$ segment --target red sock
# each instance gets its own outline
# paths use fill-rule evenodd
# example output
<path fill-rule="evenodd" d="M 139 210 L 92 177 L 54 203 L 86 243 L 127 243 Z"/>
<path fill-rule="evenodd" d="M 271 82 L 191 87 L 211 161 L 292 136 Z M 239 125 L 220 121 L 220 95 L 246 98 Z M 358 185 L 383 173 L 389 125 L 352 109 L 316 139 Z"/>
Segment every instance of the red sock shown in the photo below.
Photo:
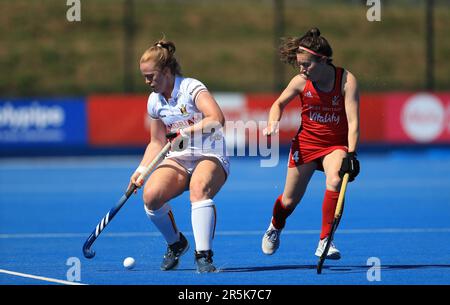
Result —
<path fill-rule="evenodd" d="M 323 239 L 329 235 L 331 230 L 335 211 L 339 195 L 339 192 L 334 191 L 326 190 L 323 202 L 322 211 L 322 228 L 320 236 L 320 239 Z"/>
<path fill-rule="evenodd" d="M 282 195 L 280 195 L 277 199 L 274 205 L 273 212 L 272 225 L 277 229 L 283 229 L 285 225 L 286 221 L 286 218 L 294 211 L 289 209 L 287 209 L 284 205 L 283 207 L 282 199 Z"/>

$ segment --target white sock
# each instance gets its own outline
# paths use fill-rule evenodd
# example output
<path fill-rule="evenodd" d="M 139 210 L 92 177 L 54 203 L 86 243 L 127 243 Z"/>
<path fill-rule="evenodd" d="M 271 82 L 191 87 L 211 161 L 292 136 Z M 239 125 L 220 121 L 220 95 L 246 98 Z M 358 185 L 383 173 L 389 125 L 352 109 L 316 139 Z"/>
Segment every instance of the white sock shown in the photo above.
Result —
<path fill-rule="evenodd" d="M 214 237 L 215 228 L 216 222 L 216 211 L 214 203 L 212 199 L 202 200 L 203 201 L 192 202 L 192 207 L 191 218 L 192 224 L 196 247 L 197 252 L 198 251 L 212 250 L 212 241 Z"/>
<path fill-rule="evenodd" d="M 179 241 L 179 231 L 175 223 L 174 217 L 169 204 L 165 203 L 160 209 L 156 210 L 149 210 L 144 204 L 144 208 L 148 217 L 162 234 L 168 244 L 170 245 L 178 241 Z"/>

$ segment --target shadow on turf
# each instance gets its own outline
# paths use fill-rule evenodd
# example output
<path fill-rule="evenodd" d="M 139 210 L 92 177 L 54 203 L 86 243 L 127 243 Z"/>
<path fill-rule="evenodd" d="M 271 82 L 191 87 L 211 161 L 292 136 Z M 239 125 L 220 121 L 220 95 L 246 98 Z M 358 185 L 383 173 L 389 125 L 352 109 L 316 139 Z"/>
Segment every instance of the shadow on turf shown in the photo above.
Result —
<path fill-rule="evenodd" d="M 220 268 L 220 272 L 249 272 L 268 271 L 291 270 L 297 270 L 301 269 L 310 270 L 316 270 L 316 265 L 279 265 L 277 266 L 246 267 L 228 268 Z M 420 264 L 416 265 L 382 265 L 380 269 L 386 271 L 395 270 L 423 269 L 430 268 L 450 268 L 450 265 L 442 264 Z M 350 266 L 346 265 L 342 266 L 328 266 L 324 265 L 323 270 L 328 270 L 336 272 L 349 273 L 365 273 L 370 268 L 373 266 L 361 265 L 354 265 Z"/>
<path fill-rule="evenodd" d="M 248 272 L 269 271 L 285 270 L 306 269 L 314 269 L 317 267 L 314 265 L 280 265 L 276 266 L 270 266 L 252 267 L 248 267 L 226 268 L 220 268 L 221 273 L 222 272 Z"/>

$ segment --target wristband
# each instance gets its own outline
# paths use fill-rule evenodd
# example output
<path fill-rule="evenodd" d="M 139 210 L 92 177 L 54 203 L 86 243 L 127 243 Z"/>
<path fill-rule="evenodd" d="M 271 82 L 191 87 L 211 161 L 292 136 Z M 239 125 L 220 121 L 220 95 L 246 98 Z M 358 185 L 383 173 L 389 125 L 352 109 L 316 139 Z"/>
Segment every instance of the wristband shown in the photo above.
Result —
<path fill-rule="evenodd" d="M 147 167 L 141 165 L 135 170 L 135 174 L 137 172 L 140 174 L 144 173 L 147 169 Z"/>

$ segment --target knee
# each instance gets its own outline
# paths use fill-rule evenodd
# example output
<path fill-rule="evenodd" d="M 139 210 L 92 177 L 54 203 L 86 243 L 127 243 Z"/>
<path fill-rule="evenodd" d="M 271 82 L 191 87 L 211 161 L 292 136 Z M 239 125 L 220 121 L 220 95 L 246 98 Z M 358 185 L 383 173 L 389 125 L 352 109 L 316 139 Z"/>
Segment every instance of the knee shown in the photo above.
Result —
<path fill-rule="evenodd" d="M 327 189 L 335 191 L 338 191 L 339 187 L 341 183 L 341 179 L 338 175 L 334 175 L 326 178 L 326 185 Z"/>
<path fill-rule="evenodd" d="M 159 192 L 151 189 L 150 189 L 143 191 L 143 199 L 145 207 L 149 210 L 157 210 L 165 203 L 164 200 Z"/>
<path fill-rule="evenodd" d="M 208 197 L 209 195 L 209 189 L 207 184 L 203 181 L 194 181 L 196 182 L 191 182 L 190 189 L 190 200 L 191 202 L 195 202 L 207 199 L 213 199 Z"/>

